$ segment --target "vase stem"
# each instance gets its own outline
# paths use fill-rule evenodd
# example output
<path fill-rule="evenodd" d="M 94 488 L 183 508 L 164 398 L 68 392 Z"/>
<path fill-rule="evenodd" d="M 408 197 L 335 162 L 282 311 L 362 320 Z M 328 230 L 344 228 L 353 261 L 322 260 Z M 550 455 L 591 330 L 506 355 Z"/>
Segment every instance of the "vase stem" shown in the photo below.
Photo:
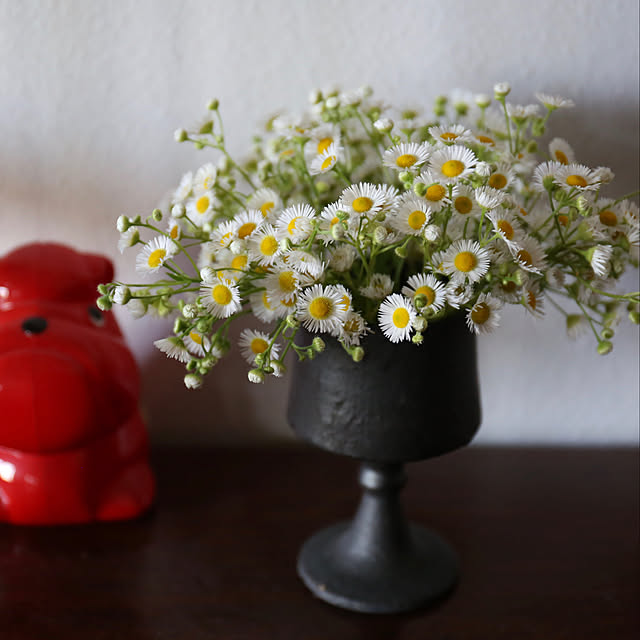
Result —
<path fill-rule="evenodd" d="M 360 469 L 359 480 L 364 491 L 358 510 L 343 539 L 343 544 L 351 549 L 351 553 L 372 562 L 395 562 L 397 558 L 411 548 L 411 533 L 398 495 L 406 483 L 407 478 L 402 464 L 388 464 L 363 462 Z"/>

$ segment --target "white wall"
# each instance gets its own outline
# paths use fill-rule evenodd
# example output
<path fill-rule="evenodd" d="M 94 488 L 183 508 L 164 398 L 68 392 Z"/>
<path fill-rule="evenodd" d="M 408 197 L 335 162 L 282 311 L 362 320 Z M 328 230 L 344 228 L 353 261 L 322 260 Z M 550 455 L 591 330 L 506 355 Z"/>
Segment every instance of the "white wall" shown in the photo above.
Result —
<path fill-rule="evenodd" d="M 504 0 L 482 1 L 282 0 L 103 1 L 75 0 L 0 0 L 0 254 L 27 241 L 52 239 L 112 256 L 122 279 L 133 276 L 133 256 L 119 256 L 114 222 L 119 213 L 148 213 L 187 169 L 197 168 L 205 159 L 204 153 L 173 143 L 173 129 L 197 121 L 210 97 L 220 97 L 231 149 L 241 154 L 260 119 L 282 106 L 303 107 L 309 88 L 337 84 L 350 89 L 369 82 L 389 103 L 430 105 L 435 95 L 459 87 L 490 93 L 495 81 L 510 80 L 513 102 L 529 102 L 537 89 L 564 95 L 575 100 L 577 109 L 559 114 L 555 121 L 585 164 L 610 166 L 616 174 L 616 194 L 638 189 L 638 0 Z M 597 357 L 592 340 L 571 343 L 565 338 L 562 319 L 550 310 L 543 321 L 528 320 L 517 309 L 505 315 L 502 330 L 479 342 L 485 423 L 477 440 L 487 442 L 545 442 L 630 443 L 638 440 L 638 331 L 627 323 L 618 330 L 612 355 Z M 245 366 L 237 359 L 213 375 L 203 393 L 182 390 L 182 368 L 154 353 L 150 338 L 163 335 L 164 326 L 148 319 L 134 322 L 121 314 L 124 330 L 141 364 L 152 431 L 157 436 L 239 442 L 289 434 L 284 417 L 286 381 L 257 388 L 244 382 Z M 629 274 L 625 286 L 637 289 L 637 274 Z"/>

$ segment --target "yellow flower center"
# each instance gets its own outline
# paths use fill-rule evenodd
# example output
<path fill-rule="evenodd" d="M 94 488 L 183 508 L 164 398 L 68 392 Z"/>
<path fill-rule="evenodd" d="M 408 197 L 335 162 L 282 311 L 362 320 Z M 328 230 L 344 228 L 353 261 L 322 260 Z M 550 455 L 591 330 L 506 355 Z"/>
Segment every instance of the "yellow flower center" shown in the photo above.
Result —
<path fill-rule="evenodd" d="M 265 217 L 271 212 L 271 210 L 275 207 L 275 203 L 271 201 L 262 204 L 259 208 L 264 218 Z"/>
<path fill-rule="evenodd" d="M 260 244 L 260 251 L 263 255 L 267 256 L 271 256 L 275 254 L 278 249 L 278 242 L 274 236 L 265 236 L 262 240 Z"/>
<path fill-rule="evenodd" d="M 458 160 L 447 160 L 443 165 L 441 170 L 444 175 L 450 178 L 459 176 L 465 169 L 464 163 Z"/>
<path fill-rule="evenodd" d="M 601 223 L 606 226 L 616 226 L 618 222 L 617 215 L 613 211 L 609 210 L 605 210 L 599 213 L 599 218 Z"/>
<path fill-rule="evenodd" d="M 354 318 L 344 323 L 343 328 L 346 332 L 350 333 L 354 333 L 358 331 L 359 329 L 359 324 L 357 319 Z"/>
<path fill-rule="evenodd" d="M 464 215 L 469 213 L 473 209 L 473 204 L 471 199 L 465 196 L 460 196 L 455 199 L 454 206 L 457 212 Z"/>
<path fill-rule="evenodd" d="M 288 223 L 287 228 L 288 233 L 291 234 L 296 230 L 296 223 L 299 218 L 300 217 L 295 217 Z"/>
<path fill-rule="evenodd" d="M 524 264 L 530 266 L 534 265 L 533 264 L 533 259 L 530 253 L 524 249 L 520 249 L 517 254 L 517 258 Z"/>
<path fill-rule="evenodd" d="M 410 318 L 410 314 L 404 307 L 400 307 L 393 311 L 392 320 L 393 324 L 398 328 L 403 329 L 409 324 Z"/>
<path fill-rule="evenodd" d="M 349 309 L 351 302 L 348 296 L 349 295 L 344 294 L 342 298 L 340 302 L 340 303 L 343 307 L 345 310 Z"/>
<path fill-rule="evenodd" d="M 567 227 L 569 223 L 569 217 L 565 214 L 562 214 L 558 215 L 558 221 L 563 227 Z"/>
<path fill-rule="evenodd" d="M 330 225 L 331 227 L 335 225 L 335 224 L 339 222 L 339 218 L 336 216 L 331 220 Z"/>
<path fill-rule="evenodd" d="M 513 281 L 507 281 L 501 285 L 501 288 L 507 293 L 512 293 L 516 290 L 517 284 Z"/>
<path fill-rule="evenodd" d="M 410 154 L 402 154 L 396 158 L 396 165 L 401 168 L 409 168 L 417 162 L 417 156 Z"/>
<path fill-rule="evenodd" d="M 333 138 L 329 137 L 325 137 L 320 140 L 317 145 L 317 153 L 320 154 L 324 153 L 329 146 L 333 143 Z"/>
<path fill-rule="evenodd" d="M 471 312 L 471 317 L 472 321 L 476 324 L 484 324 L 489 318 L 491 314 L 490 306 L 483 302 L 475 305 Z"/>
<path fill-rule="evenodd" d="M 231 263 L 231 267 L 234 269 L 242 270 L 247 266 L 248 259 L 246 255 L 240 255 L 235 257 L 234 257 Z"/>
<path fill-rule="evenodd" d="M 527 295 L 527 299 L 528 303 L 531 308 L 531 309 L 535 311 L 537 304 L 537 299 L 534 293 L 528 290 Z"/>
<path fill-rule="evenodd" d="M 520 207 L 519 211 L 522 216 L 525 217 L 529 214 L 528 213 L 524 208 Z"/>
<path fill-rule="evenodd" d="M 370 198 L 363 196 L 354 199 L 352 206 L 355 211 L 359 213 L 363 213 L 368 211 L 373 207 L 373 202 Z"/>
<path fill-rule="evenodd" d="M 178 225 L 175 225 L 171 228 L 170 233 L 170 237 L 175 240 L 178 236 L 179 232 L 179 228 Z"/>
<path fill-rule="evenodd" d="M 265 308 L 270 311 L 272 308 L 269 302 L 269 300 L 266 291 L 262 293 L 262 302 Z"/>
<path fill-rule="evenodd" d="M 154 268 L 159 267 L 162 263 L 166 255 L 166 249 L 158 248 L 150 253 L 147 262 L 149 267 Z"/>
<path fill-rule="evenodd" d="M 424 212 L 420 210 L 415 210 L 409 214 L 407 221 L 410 228 L 417 230 L 421 228 L 424 224 L 426 220 L 426 216 Z"/>
<path fill-rule="evenodd" d="M 333 302 L 329 298 L 323 297 L 317 297 L 312 300 L 308 307 L 309 313 L 313 318 L 321 320 L 326 318 L 332 314 L 333 310 Z"/>
<path fill-rule="evenodd" d="M 571 174 L 566 179 L 566 184 L 570 186 L 586 187 L 588 183 L 584 177 L 579 175 Z"/>
<path fill-rule="evenodd" d="M 430 287 L 425 285 L 426 286 L 419 287 L 415 292 L 414 297 L 421 294 L 425 296 L 427 300 L 427 306 L 432 305 L 435 300 L 436 295 L 434 289 Z"/>
<path fill-rule="evenodd" d="M 507 240 L 511 240 L 514 235 L 514 230 L 512 226 L 508 221 L 504 220 L 499 220 L 497 226 Z"/>
<path fill-rule="evenodd" d="M 238 230 L 238 238 L 243 239 L 250 235 L 255 230 L 257 225 L 252 222 L 247 222 L 240 226 Z"/>
<path fill-rule="evenodd" d="M 212 290 L 212 297 L 216 303 L 225 306 L 229 304 L 232 300 L 232 292 L 227 286 L 219 284 L 215 286 Z"/>
<path fill-rule="evenodd" d="M 332 167 L 334 163 L 335 163 L 337 159 L 336 156 L 329 156 L 322 162 L 321 167 L 321 171 L 325 171 Z"/>
<path fill-rule="evenodd" d="M 257 355 L 263 353 L 267 350 L 268 346 L 268 342 L 262 338 L 256 337 L 251 340 L 250 347 L 252 352 Z"/>
<path fill-rule="evenodd" d="M 493 139 L 487 136 L 483 135 L 480 135 L 476 136 L 477 140 L 481 142 L 482 143 L 487 144 L 491 146 L 492 146 L 496 145 Z"/>
<path fill-rule="evenodd" d="M 440 138 L 446 141 L 451 141 L 456 139 L 460 136 L 457 136 L 459 135 L 452 132 L 445 132 L 440 135 Z"/>
<path fill-rule="evenodd" d="M 281 289 L 286 292 L 291 292 L 295 291 L 297 282 L 293 271 L 284 271 L 279 274 L 278 279 L 279 285 Z"/>
<path fill-rule="evenodd" d="M 446 193 L 446 189 L 441 185 L 437 184 L 433 184 L 427 188 L 425 196 L 427 200 L 434 202 L 440 201 L 445 197 Z"/>
<path fill-rule="evenodd" d="M 560 150 L 556 150 L 554 154 L 556 158 L 556 160 L 562 164 L 566 165 L 570 164 L 569 163 L 568 159 L 565 153 Z"/>
<path fill-rule="evenodd" d="M 501 189 L 505 187 L 507 183 L 507 177 L 499 173 L 495 173 L 490 176 L 488 183 L 490 187 L 497 189 Z"/>
<path fill-rule="evenodd" d="M 455 268 L 459 271 L 466 273 L 472 271 L 476 267 L 477 263 L 476 256 L 472 252 L 468 251 L 464 251 L 457 254 L 454 260 Z"/>
<path fill-rule="evenodd" d="M 202 345 L 202 336 L 201 336 L 197 333 L 193 331 L 189 333 L 189 337 L 190 337 L 192 341 L 199 345 Z"/>
<path fill-rule="evenodd" d="M 207 195 L 202 195 L 196 202 L 196 210 L 201 214 L 205 213 L 209 209 L 210 199 Z"/>

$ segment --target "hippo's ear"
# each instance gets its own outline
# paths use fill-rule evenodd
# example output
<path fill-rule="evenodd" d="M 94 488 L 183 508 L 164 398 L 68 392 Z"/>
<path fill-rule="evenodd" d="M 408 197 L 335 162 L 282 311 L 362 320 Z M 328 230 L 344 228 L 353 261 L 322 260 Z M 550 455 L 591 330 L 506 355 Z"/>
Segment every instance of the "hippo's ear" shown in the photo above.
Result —
<path fill-rule="evenodd" d="M 107 283 L 112 281 L 114 276 L 114 268 L 112 262 L 106 257 L 93 254 L 84 254 L 83 257 L 86 263 L 86 271 L 89 278 L 97 285 L 103 283 Z"/>

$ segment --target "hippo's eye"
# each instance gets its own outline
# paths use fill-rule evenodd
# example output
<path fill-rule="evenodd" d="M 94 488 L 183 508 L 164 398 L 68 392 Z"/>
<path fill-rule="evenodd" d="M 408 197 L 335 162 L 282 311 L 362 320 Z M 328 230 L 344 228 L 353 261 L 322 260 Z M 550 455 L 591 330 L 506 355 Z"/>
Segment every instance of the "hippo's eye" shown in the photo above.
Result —
<path fill-rule="evenodd" d="M 90 319 L 94 325 L 98 327 L 102 327 L 105 323 L 105 319 L 103 314 L 98 308 L 93 306 L 88 306 L 88 312 Z"/>

